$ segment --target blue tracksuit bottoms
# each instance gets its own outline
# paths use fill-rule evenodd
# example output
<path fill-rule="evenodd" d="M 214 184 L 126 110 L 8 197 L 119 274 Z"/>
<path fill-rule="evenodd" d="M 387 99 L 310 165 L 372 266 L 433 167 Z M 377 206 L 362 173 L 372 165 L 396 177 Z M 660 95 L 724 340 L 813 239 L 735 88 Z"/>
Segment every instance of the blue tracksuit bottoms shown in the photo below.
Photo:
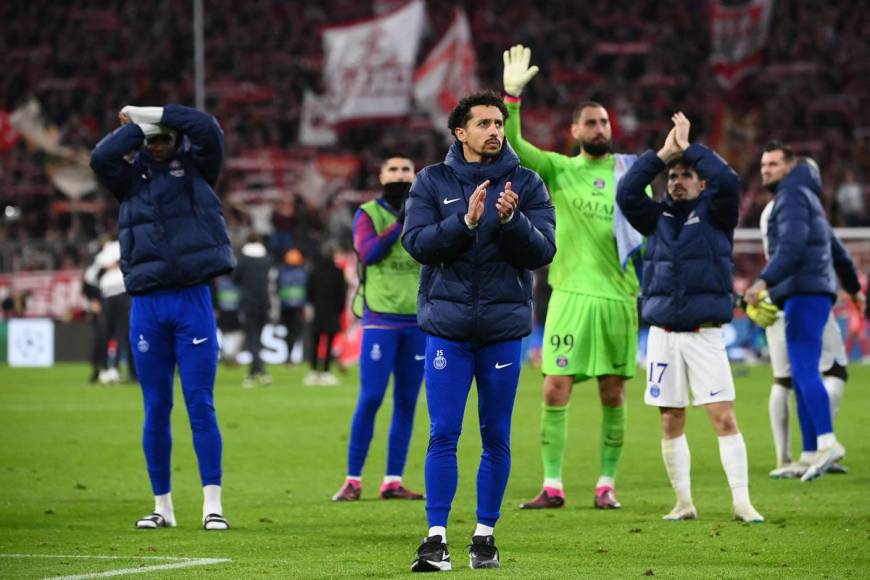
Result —
<path fill-rule="evenodd" d="M 422 379 L 425 348 L 425 336 L 416 326 L 400 328 L 367 328 L 363 330 L 360 358 L 360 371 L 361 387 L 355 412 L 352 420 L 348 456 L 348 476 L 361 476 L 374 431 L 376 415 L 383 401 L 391 373 L 393 377 L 393 415 L 389 433 L 386 475 L 403 476 L 413 425 L 415 410 Z"/>
<path fill-rule="evenodd" d="M 823 331 L 832 306 L 832 299 L 826 295 L 793 295 L 785 300 L 784 308 L 786 344 L 792 371 L 792 380 L 797 400 L 798 416 L 801 429 L 804 451 L 813 451 L 817 450 L 817 436 L 833 432 L 829 398 L 819 371 L 819 361 L 821 356 Z"/>
<path fill-rule="evenodd" d="M 143 447 L 154 496 L 170 492 L 170 466 L 172 439 L 170 427 L 175 369 L 177 364 L 203 485 L 221 485 L 221 471 L 222 441 L 215 414 L 213 396 L 219 349 L 210 291 L 206 283 L 190 287 L 158 291 L 133 297 L 130 325 L 130 336 L 142 390 L 145 410 L 143 436 Z"/>
<path fill-rule="evenodd" d="M 482 345 L 470 342 L 458 342 L 428 335 L 426 344 L 425 377 L 427 401 L 431 424 L 430 437 L 425 466 L 426 507 L 429 526 L 446 526 L 457 486 L 457 446 L 472 378 L 476 380 L 478 395 L 478 412 L 483 451 L 477 475 L 477 517 L 479 523 L 493 527 L 498 519 L 511 467 L 510 435 L 512 415 L 520 372 L 521 340 L 514 340 Z"/>

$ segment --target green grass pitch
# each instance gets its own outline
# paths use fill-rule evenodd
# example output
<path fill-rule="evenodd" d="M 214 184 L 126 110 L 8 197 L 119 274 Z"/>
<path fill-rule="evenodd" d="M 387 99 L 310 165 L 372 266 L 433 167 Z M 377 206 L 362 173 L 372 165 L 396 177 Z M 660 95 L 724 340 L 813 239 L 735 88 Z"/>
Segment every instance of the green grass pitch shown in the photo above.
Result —
<path fill-rule="evenodd" d="M 339 505 L 329 500 L 343 480 L 350 419 L 358 390 L 356 369 L 350 369 L 338 387 L 303 387 L 303 369 L 274 368 L 274 387 L 242 390 L 243 369 L 220 369 L 215 401 L 224 439 L 224 507 L 233 529 L 225 534 L 200 530 L 201 495 L 186 414 L 177 386 L 174 417 L 173 491 L 179 527 L 170 530 L 136 531 L 132 522 L 153 508 L 139 438 L 143 410 L 137 386 L 87 386 L 85 365 L 62 365 L 50 370 L 18 370 L 0 366 L 0 578 L 87 577 L 121 568 L 163 578 L 294 578 L 407 577 L 414 551 L 426 531 L 423 502 L 377 501 L 378 486 L 383 473 L 391 403 L 382 408 L 364 477 L 363 502 Z M 637 378 L 628 385 L 628 427 L 618 486 L 622 511 L 600 512 L 591 508 L 597 465 L 600 412 L 592 382 L 576 386 L 570 413 L 565 480 L 568 506 L 556 511 L 520 512 L 518 504 L 538 493 L 542 475 L 538 444 L 541 378 L 532 368 L 523 372 L 513 423 L 513 469 L 496 534 L 504 568 L 490 572 L 469 570 L 464 550 L 475 522 L 475 473 L 480 451 L 474 390 L 470 397 L 459 455 L 460 481 L 449 528 L 455 575 L 481 574 L 515 578 L 737 578 L 790 577 L 867 578 L 870 574 L 870 367 L 852 366 L 837 433 L 848 450 L 849 475 L 829 475 L 810 483 L 769 480 L 773 451 L 766 409 L 771 375 L 768 367 L 739 369 L 737 414 L 749 450 L 752 499 L 768 522 L 755 526 L 731 521 L 729 489 L 719 462 L 716 438 L 702 410 L 690 410 L 687 431 L 692 452 L 693 488 L 699 522 L 663 522 L 660 517 L 672 507 L 673 497 L 661 462 L 659 414 L 642 403 L 643 384 Z M 410 488 L 421 490 L 429 419 L 421 396 L 405 481 Z M 230 560 L 209 565 L 168 569 L 150 568 L 185 562 L 171 558 L 209 558 Z"/>

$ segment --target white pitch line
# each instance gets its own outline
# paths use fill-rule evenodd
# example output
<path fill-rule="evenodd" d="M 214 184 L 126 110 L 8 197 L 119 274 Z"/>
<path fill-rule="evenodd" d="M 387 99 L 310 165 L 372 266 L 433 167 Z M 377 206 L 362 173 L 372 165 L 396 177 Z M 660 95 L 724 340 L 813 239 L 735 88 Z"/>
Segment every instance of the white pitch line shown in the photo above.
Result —
<path fill-rule="evenodd" d="M 230 559 L 220 558 L 186 558 L 176 557 L 142 556 L 62 555 L 38 554 L 0 554 L 1 558 L 40 558 L 73 559 L 118 560 L 151 560 L 172 561 L 176 563 L 141 566 L 143 567 L 116 569 L 104 572 L 62 576 L 48 578 L 45 580 L 79 580 L 137 574 L 198 566 L 202 566 L 230 562 Z"/>

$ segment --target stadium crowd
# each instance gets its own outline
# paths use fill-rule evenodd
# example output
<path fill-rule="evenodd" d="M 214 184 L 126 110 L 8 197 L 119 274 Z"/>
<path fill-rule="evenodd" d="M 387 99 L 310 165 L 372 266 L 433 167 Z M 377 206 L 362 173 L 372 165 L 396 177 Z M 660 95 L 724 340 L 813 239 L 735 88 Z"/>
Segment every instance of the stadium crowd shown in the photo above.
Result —
<path fill-rule="evenodd" d="M 482 86 L 499 86 L 502 50 L 518 41 L 533 47 L 542 69 L 541 79 L 530 88 L 525 101 L 549 131 L 550 148 L 569 151 L 573 145 L 559 123 L 581 99 L 593 98 L 608 104 L 617 125 L 615 139 L 626 150 L 644 150 L 666 124 L 668 110 L 682 109 L 697 121 L 698 136 L 715 142 L 743 178 L 741 226 L 755 226 L 765 201 L 758 177 L 759 146 L 773 135 L 818 158 L 825 173 L 824 203 L 835 226 L 868 226 L 867 156 L 860 154 L 870 133 L 870 119 L 859 98 L 867 92 L 867 63 L 853 56 L 866 51 L 868 16 L 859 3 L 776 1 L 762 68 L 731 91 L 722 90 L 705 65 L 711 39 L 705 3 L 584 2 L 581 7 L 570 1 L 504 6 L 491 0 L 481 0 L 468 9 Z M 379 153 L 400 144 L 421 167 L 440 159 L 442 139 L 421 116 L 406 123 L 365 125 L 346 130 L 329 153 L 356 156 L 356 168 L 341 189 L 329 183 L 316 193 L 285 182 L 267 168 L 234 170 L 232 159 L 277 149 L 290 156 L 317 155 L 300 146 L 297 137 L 303 91 L 321 89 L 322 50 L 317 30 L 324 25 L 371 16 L 402 2 L 361 3 L 339 0 L 310 3 L 235 3 L 213 0 L 205 13 L 207 109 L 224 123 L 228 164 L 219 188 L 225 198 L 238 191 L 252 211 L 228 211 L 234 240 L 241 243 L 250 227 L 265 235 L 291 233 L 302 240 L 335 237 L 342 247 L 350 248 L 349 222 L 359 197 L 347 193 L 376 190 Z M 194 98 L 190 2 L 179 0 L 154 6 L 122 2 L 98 3 L 76 0 L 59 9 L 43 10 L 44 2 L 6 3 L 0 9 L 3 20 L 16 23 L 0 41 L 4 74 L 0 80 L 1 109 L 10 112 L 32 96 L 39 100 L 48 124 L 57 128 L 65 145 L 92 148 L 104 129 L 115 125 L 118 108 L 128 103 L 192 102 Z M 0 232 L 0 271 L 47 269 L 86 265 L 89 241 L 113 230 L 117 206 L 100 192 L 70 201 L 52 187 L 41 158 L 20 141 L 0 155 L 0 205 L 6 207 Z M 455 1 L 427 1 L 429 25 L 420 54 L 435 44 L 449 23 Z"/>

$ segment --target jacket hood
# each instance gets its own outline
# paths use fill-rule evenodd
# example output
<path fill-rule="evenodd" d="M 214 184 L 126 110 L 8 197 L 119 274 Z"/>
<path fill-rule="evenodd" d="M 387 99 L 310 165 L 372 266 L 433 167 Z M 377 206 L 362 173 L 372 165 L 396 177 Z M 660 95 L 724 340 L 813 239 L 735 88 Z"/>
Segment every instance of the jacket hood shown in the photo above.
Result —
<path fill-rule="evenodd" d="M 445 158 L 445 163 L 457 176 L 461 182 L 476 185 L 487 179 L 494 183 L 515 170 L 519 165 L 519 159 L 505 138 L 501 151 L 497 158 L 491 163 L 483 164 L 475 162 L 471 163 L 465 160 L 461 143 L 457 140 L 452 144 Z"/>
<path fill-rule="evenodd" d="M 807 188 L 815 194 L 820 197 L 822 193 L 822 183 L 820 174 L 817 165 L 803 161 L 798 163 L 792 171 L 783 178 L 777 188 L 777 192 L 801 188 Z"/>

